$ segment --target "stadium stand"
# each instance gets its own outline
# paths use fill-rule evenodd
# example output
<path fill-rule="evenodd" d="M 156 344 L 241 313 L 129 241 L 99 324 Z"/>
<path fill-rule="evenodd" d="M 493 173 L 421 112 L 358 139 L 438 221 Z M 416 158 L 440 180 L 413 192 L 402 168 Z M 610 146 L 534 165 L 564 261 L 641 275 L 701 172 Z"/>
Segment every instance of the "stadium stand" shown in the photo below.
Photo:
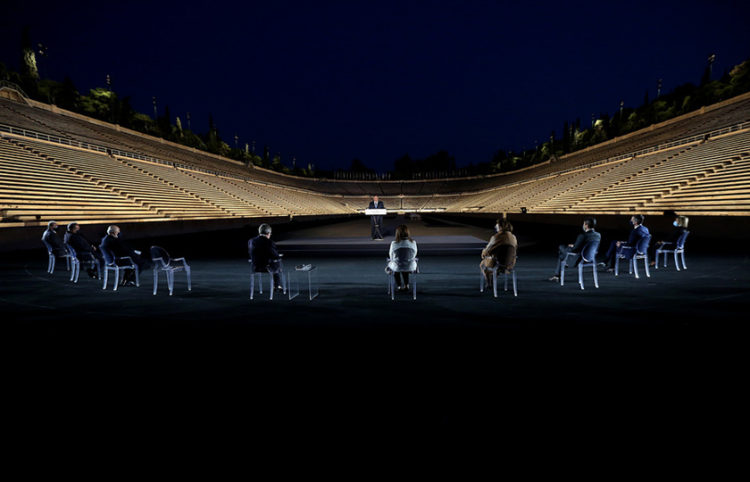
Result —
<path fill-rule="evenodd" d="M 0 226 L 39 225 L 49 218 L 95 222 L 158 221 L 356 214 L 368 204 L 370 196 L 378 194 L 390 210 L 461 213 L 504 213 L 509 212 L 589 214 L 656 213 L 670 208 L 685 214 L 750 215 L 750 93 L 541 164 L 503 174 L 450 179 L 390 181 L 376 180 L 361 181 L 300 178 L 243 164 L 32 101 L 11 96 L 0 96 Z"/>

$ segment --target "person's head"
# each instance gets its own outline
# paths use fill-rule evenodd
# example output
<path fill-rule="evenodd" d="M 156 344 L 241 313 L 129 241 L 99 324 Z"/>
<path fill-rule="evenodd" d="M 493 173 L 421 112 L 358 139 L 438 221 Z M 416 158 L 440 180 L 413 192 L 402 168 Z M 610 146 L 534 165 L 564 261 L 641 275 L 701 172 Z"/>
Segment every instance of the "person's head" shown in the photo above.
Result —
<path fill-rule="evenodd" d="M 687 216 L 677 216 L 673 224 L 676 227 L 688 228 L 688 222 L 689 220 Z"/>
<path fill-rule="evenodd" d="M 635 226 L 639 226 L 643 224 L 644 220 L 644 216 L 640 214 L 636 214 L 631 217 L 630 222 L 632 224 Z"/>
<path fill-rule="evenodd" d="M 377 195 L 374 195 L 373 198 L 372 197 L 374 203 L 377 204 L 379 201 L 379 199 Z"/>
<path fill-rule="evenodd" d="M 269 238 L 270 238 L 272 231 L 271 227 L 268 223 L 264 223 L 260 225 L 258 229 L 259 235 L 265 236 Z"/>
<path fill-rule="evenodd" d="M 57 229 L 58 225 L 59 224 L 52 220 L 48 222 L 48 230 L 52 230 L 53 231 Z"/>
<path fill-rule="evenodd" d="M 109 225 L 107 229 L 107 234 L 111 236 L 116 238 L 119 237 L 120 231 L 120 230 L 119 226 L 115 225 Z"/>
<path fill-rule="evenodd" d="M 74 234 L 78 232 L 80 230 L 80 226 L 76 222 L 72 222 L 67 225 L 67 231 Z"/>
<path fill-rule="evenodd" d="M 399 225 L 396 229 L 395 236 L 395 242 L 399 242 L 403 240 L 411 240 L 410 233 L 408 226 L 404 224 L 401 224 L 403 225 Z"/>
<path fill-rule="evenodd" d="M 596 226 L 596 219 L 593 217 L 588 217 L 583 220 L 583 229 L 584 231 L 595 230 Z"/>
<path fill-rule="evenodd" d="M 506 219 L 503 219 L 501 223 L 500 224 L 500 231 L 498 232 L 512 233 L 514 228 L 513 229 L 513 225 Z"/>

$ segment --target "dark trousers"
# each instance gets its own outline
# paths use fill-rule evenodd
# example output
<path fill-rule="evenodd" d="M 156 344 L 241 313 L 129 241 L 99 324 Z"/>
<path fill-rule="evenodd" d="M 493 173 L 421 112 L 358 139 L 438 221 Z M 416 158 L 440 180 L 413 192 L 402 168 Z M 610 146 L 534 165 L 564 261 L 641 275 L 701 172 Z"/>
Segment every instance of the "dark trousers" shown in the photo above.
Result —
<path fill-rule="evenodd" d="M 371 226 L 371 237 L 374 239 L 378 238 L 382 239 L 383 237 L 381 233 L 382 221 L 382 216 L 370 216 Z"/>
<path fill-rule="evenodd" d="M 559 277 L 561 273 L 562 263 L 564 261 L 568 258 L 568 265 L 572 266 L 579 260 L 580 254 L 576 256 L 568 256 L 572 248 L 566 245 L 559 245 L 559 254 L 557 264 L 554 275 Z"/>
<path fill-rule="evenodd" d="M 409 282 L 409 273 L 407 272 L 396 272 L 394 273 L 395 281 L 396 285 L 401 285 L 406 286 Z M 401 281 L 402 276 L 403 278 L 403 284 Z"/>
<path fill-rule="evenodd" d="M 605 262 L 609 268 L 614 268 L 617 255 L 621 253 L 626 249 L 631 249 L 623 243 L 619 248 L 616 245 L 617 241 L 612 241 L 606 254 Z"/>

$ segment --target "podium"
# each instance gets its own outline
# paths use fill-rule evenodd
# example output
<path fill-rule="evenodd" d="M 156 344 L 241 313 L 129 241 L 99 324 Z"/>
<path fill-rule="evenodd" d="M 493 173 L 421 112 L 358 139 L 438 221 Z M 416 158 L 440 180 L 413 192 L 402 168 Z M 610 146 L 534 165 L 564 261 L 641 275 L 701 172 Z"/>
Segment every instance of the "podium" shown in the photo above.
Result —
<path fill-rule="evenodd" d="M 372 216 L 383 216 L 387 214 L 387 209 L 366 209 L 364 212 L 365 215 Z"/>
<path fill-rule="evenodd" d="M 371 234 L 372 238 L 378 240 L 382 240 L 383 236 L 380 230 L 382 221 L 382 216 L 387 215 L 387 209 L 383 208 L 379 209 L 378 208 L 372 209 L 369 208 L 364 210 L 364 215 L 370 216 L 371 230 Z"/>

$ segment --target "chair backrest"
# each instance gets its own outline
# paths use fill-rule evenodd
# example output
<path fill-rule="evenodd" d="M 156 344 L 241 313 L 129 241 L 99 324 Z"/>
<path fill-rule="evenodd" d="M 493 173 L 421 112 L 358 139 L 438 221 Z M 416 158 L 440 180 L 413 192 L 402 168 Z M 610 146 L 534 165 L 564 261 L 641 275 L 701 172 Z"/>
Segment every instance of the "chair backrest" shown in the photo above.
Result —
<path fill-rule="evenodd" d="M 111 250 L 103 246 L 100 246 L 101 253 L 106 265 L 113 265 L 115 262 L 115 257 Z"/>
<path fill-rule="evenodd" d="M 391 259 L 395 261 L 399 271 L 409 271 L 413 268 L 411 266 L 415 259 L 416 255 L 416 251 L 412 248 L 408 247 L 401 247 L 394 250 L 394 258 Z"/>
<path fill-rule="evenodd" d="M 64 244 L 64 245 L 69 256 L 74 259 L 77 259 L 77 254 L 75 250 L 72 246 L 68 244 Z"/>
<path fill-rule="evenodd" d="M 158 263 L 160 259 L 164 267 L 169 266 L 171 259 L 169 255 L 166 250 L 158 246 L 151 246 L 150 250 L 152 261 Z"/>
<path fill-rule="evenodd" d="M 690 232 L 686 230 L 686 231 L 681 234 L 677 240 L 676 245 L 676 249 L 684 249 L 684 246 L 687 238 Z"/>
<path fill-rule="evenodd" d="M 644 254 L 647 252 L 649 244 L 651 239 L 651 235 L 649 234 L 639 239 L 636 245 L 636 252 L 639 254 Z"/>
<path fill-rule="evenodd" d="M 498 264 L 499 265 L 504 267 L 509 268 L 515 265 L 517 250 L 515 246 L 508 244 L 503 244 L 493 250 L 493 256 Z"/>
<path fill-rule="evenodd" d="M 592 241 L 587 243 L 586 243 L 581 251 L 581 254 L 583 262 L 590 262 L 594 261 L 599 247 L 600 241 Z"/>
<path fill-rule="evenodd" d="M 42 241 L 46 248 L 48 252 L 48 253 L 52 254 L 53 252 L 53 248 L 49 242 L 45 239 L 43 237 Z"/>

